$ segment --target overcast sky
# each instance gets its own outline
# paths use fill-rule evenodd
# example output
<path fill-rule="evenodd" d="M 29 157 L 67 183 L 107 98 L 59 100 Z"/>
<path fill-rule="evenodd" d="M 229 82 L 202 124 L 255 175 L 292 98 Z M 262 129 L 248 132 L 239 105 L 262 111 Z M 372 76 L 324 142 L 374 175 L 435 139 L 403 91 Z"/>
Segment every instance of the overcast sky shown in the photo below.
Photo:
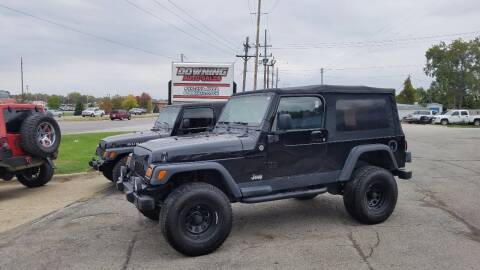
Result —
<path fill-rule="evenodd" d="M 171 76 L 171 62 L 178 60 L 181 53 L 186 54 L 186 61 L 235 62 L 235 79 L 241 88 L 242 61 L 234 57 L 236 53 L 242 53 L 241 45 L 247 35 L 254 44 L 255 14 L 257 0 L 212 0 L 206 1 L 184 0 L 170 0 L 197 20 L 193 19 L 166 0 L 0 0 L 0 88 L 16 94 L 20 92 L 20 56 L 24 59 L 25 84 L 34 92 L 45 92 L 51 94 L 65 94 L 75 90 L 96 96 L 136 94 L 147 91 L 157 98 L 167 98 L 167 84 Z M 399 89 L 404 79 L 410 74 L 415 87 L 428 87 L 430 80 L 423 72 L 425 50 L 441 40 L 449 41 L 457 37 L 469 39 L 480 35 L 480 1 L 476 0 L 371 0 L 367 1 L 341 0 L 322 1 L 316 0 L 287 1 L 283 0 L 263 0 L 263 11 L 269 14 L 262 17 L 261 27 L 269 30 L 268 39 L 280 70 L 280 87 L 320 83 L 320 68 L 325 67 L 325 84 L 367 85 Z M 247 89 L 251 89 L 253 84 L 251 71 L 247 81 Z M 249 60 L 249 70 L 253 71 L 253 60 Z M 26 13 L 22 14 L 5 8 L 5 6 Z M 28 15 L 48 20 L 51 24 Z M 263 84 L 261 74 L 259 84 Z"/>

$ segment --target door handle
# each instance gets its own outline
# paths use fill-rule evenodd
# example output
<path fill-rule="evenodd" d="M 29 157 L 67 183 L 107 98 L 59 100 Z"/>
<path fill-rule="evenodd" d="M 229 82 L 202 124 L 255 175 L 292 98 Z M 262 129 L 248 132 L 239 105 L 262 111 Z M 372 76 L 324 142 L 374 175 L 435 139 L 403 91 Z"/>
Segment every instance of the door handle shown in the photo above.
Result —
<path fill-rule="evenodd" d="M 327 137 L 327 133 L 326 131 L 322 131 L 318 130 L 316 131 L 312 131 L 311 133 L 311 137 L 313 142 L 325 142 Z"/>

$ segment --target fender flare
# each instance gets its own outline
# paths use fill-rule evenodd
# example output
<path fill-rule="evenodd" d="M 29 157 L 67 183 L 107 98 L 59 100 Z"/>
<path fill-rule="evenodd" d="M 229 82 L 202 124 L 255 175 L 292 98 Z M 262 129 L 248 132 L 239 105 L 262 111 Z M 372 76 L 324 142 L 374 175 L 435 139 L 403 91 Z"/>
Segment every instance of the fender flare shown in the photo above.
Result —
<path fill-rule="evenodd" d="M 353 147 L 349 155 L 346 160 L 338 180 L 341 181 L 346 181 L 350 180 L 352 174 L 355 168 L 357 162 L 360 156 L 365 153 L 377 151 L 384 151 L 388 153 L 393 166 L 394 170 L 398 169 L 398 165 L 392 151 L 389 146 L 382 144 L 372 144 L 368 145 L 361 145 Z"/>
<path fill-rule="evenodd" d="M 183 164 L 169 164 L 164 166 L 160 164 L 154 168 L 153 175 L 157 175 L 160 170 L 167 170 L 167 178 L 160 183 L 155 183 L 158 185 L 168 183 L 173 175 L 178 173 L 195 171 L 204 170 L 213 170 L 218 172 L 223 177 L 222 181 L 225 185 L 228 190 L 234 197 L 238 199 L 242 197 L 241 191 L 239 187 L 233 178 L 225 167 L 220 164 L 216 162 L 208 161 L 210 162 L 181 163 Z M 151 185 L 156 185 L 152 180 Z"/>

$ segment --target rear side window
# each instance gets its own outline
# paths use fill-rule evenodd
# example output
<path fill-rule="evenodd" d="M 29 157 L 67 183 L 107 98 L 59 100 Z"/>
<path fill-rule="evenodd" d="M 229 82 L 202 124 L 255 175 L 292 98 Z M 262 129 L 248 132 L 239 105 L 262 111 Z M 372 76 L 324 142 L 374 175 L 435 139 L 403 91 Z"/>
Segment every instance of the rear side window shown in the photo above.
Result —
<path fill-rule="evenodd" d="M 392 113 L 388 111 L 389 106 L 386 99 L 382 98 L 372 98 L 352 99 L 339 99 L 336 103 L 336 129 L 339 131 L 354 131 L 371 130 L 389 128 L 390 126 L 390 121 L 389 117 Z"/>
<path fill-rule="evenodd" d="M 466 116 L 469 114 L 465 111 L 462 111 L 461 114 L 462 116 Z"/>
<path fill-rule="evenodd" d="M 190 125 L 188 129 L 202 128 L 206 127 L 210 127 L 214 125 L 214 112 L 212 108 L 209 108 L 205 107 L 203 108 L 186 108 L 184 111 L 183 115 L 183 119 L 189 119 Z"/>

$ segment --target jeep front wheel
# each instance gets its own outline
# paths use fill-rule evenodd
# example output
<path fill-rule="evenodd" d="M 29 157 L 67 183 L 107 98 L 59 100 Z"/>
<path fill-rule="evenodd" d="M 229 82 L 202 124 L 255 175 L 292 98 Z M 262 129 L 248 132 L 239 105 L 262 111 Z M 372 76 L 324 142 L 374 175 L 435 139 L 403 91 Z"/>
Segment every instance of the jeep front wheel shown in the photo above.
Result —
<path fill-rule="evenodd" d="M 39 187 L 44 185 L 49 182 L 52 178 L 54 173 L 54 169 L 49 162 L 44 162 L 40 167 L 30 168 L 20 172 L 16 176 L 18 181 L 25 186 L 30 188 Z"/>
<path fill-rule="evenodd" d="M 396 204 L 398 193 L 397 184 L 392 174 L 388 171 L 382 168 L 374 166 L 364 166 L 355 170 L 352 178 L 345 186 L 343 198 L 345 207 L 348 213 L 359 222 L 367 224 L 376 224 L 385 221 L 392 213 Z"/>
<path fill-rule="evenodd" d="M 167 197 L 162 206 L 160 216 L 160 223 L 162 232 L 165 238 L 172 247 L 183 254 L 190 256 L 198 256 L 208 254 L 220 247 L 230 233 L 232 225 L 232 212 L 230 202 L 226 195 L 216 187 L 209 184 L 196 182 L 185 184 L 177 188 Z"/>

